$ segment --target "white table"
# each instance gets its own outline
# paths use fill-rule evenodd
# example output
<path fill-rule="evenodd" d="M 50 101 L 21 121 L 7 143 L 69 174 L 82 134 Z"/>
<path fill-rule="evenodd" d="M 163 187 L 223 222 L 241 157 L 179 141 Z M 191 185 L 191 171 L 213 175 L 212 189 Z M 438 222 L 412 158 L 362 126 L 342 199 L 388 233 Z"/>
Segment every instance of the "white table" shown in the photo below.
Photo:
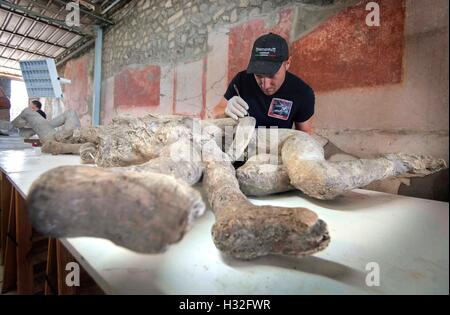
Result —
<path fill-rule="evenodd" d="M 7 150 L 21 150 L 23 149 L 32 148 L 32 147 L 31 143 L 25 143 L 23 138 L 18 135 L 19 134 L 12 134 L 14 135 L 6 136 L 0 135 L 0 151 Z"/>
<path fill-rule="evenodd" d="M 328 248 L 314 256 L 301 259 L 271 256 L 250 261 L 241 261 L 222 255 L 215 247 L 209 234 L 215 218 L 210 211 L 197 221 L 193 228 L 181 242 L 171 247 L 167 252 L 157 255 L 138 254 L 117 246 L 108 240 L 93 238 L 73 238 L 61 240 L 64 245 L 104 291 L 109 294 L 354 294 L 449 294 L 449 204 L 447 203 L 362 190 L 355 190 L 333 201 L 320 201 L 308 198 L 296 192 L 251 199 L 252 203 L 292 207 L 306 207 L 316 212 L 329 225 L 331 242 Z M 23 196 L 27 194 L 32 182 L 45 171 L 57 166 L 79 164 L 79 158 L 74 156 L 60 156 L 40 155 L 34 150 L 19 151 L 0 151 L 0 166 Z M 380 287 L 367 287 L 365 280 L 368 273 L 365 268 L 369 262 L 376 262 L 380 268 Z"/>

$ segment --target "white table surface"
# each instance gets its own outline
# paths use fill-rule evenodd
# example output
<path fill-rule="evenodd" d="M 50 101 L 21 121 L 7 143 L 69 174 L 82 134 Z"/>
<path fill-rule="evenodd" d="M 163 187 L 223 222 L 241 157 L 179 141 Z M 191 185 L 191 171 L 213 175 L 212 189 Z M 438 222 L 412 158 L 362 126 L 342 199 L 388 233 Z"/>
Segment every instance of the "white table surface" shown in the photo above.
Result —
<path fill-rule="evenodd" d="M 31 143 L 25 143 L 23 138 L 21 137 L 17 134 L 12 134 L 14 135 L 6 136 L 0 135 L 0 151 L 7 150 L 20 150 L 29 148 L 33 148 Z"/>
<path fill-rule="evenodd" d="M 120 247 L 107 240 L 94 238 L 73 238 L 60 240 L 107 294 L 354 294 L 449 294 L 449 204 L 447 203 L 362 190 L 355 190 L 332 201 L 318 201 L 294 192 L 267 197 L 250 199 L 254 204 L 294 207 L 306 207 L 316 212 L 329 226 L 331 242 L 327 249 L 308 258 L 279 257 L 271 256 L 249 261 L 241 261 L 222 255 L 214 246 L 210 233 L 214 218 L 213 214 L 209 211 L 195 223 L 193 228 L 178 244 L 171 246 L 166 253 L 155 255 L 138 254 Z M 42 155 L 34 150 L 18 151 L 0 151 L 0 167 L 25 197 L 31 185 L 40 174 L 56 166 L 79 164 L 79 157 Z M 368 287 L 365 281 L 367 273 L 366 265 L 371 262 L 377 262 L 380 268 L 380 287 Z"/>
<path fill-rule="evenodd" d="M 32 149 L 18 150 L 12 150 L 0 151 L 0 166 L 6 174 L 17 173 L 41 171 L 41 173 L 45 171 L 59 166 L 68 165 L 80 165 L 80 157 L 75 155 L 56 155 L 42 154 L 39 148 L 30 148 Z"/>

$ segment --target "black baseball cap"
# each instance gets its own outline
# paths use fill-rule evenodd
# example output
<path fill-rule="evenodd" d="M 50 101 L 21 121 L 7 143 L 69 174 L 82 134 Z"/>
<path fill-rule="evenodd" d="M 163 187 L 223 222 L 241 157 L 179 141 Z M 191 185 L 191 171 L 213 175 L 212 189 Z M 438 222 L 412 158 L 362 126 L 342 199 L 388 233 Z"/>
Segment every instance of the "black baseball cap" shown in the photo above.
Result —
<path fill-rule="evenodd" d="M 289 59 L 289 49 L 286 40 L 282 37 L 273 33 L 269 33 L 258 38 L 254 43 L 250 61 L 247 69 L 247 73 L 254 74 L 261 74 L 274 75 L 280 68 L 283 62 Z"/>

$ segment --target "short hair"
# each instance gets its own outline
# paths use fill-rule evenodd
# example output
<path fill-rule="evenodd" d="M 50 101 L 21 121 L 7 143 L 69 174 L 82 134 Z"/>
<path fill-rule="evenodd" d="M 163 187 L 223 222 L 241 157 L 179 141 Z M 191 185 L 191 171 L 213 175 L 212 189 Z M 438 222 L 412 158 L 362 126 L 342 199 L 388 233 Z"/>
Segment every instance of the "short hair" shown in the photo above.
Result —
<path fill-rule="evenodd" d="M 42 107 L 42 106 L 41 102 L 37 100 L 33 100 L 32 103 L 34 105 L 39 109 L 43 108 Z"/>

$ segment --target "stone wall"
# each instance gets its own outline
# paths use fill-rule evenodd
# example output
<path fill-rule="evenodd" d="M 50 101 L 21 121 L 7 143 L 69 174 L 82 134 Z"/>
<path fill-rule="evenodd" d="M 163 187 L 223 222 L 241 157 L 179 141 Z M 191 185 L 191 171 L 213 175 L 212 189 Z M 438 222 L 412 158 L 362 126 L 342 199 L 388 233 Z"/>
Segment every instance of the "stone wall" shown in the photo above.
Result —
<path fill-rule="evenodd" d="M 104 77 L 108 78 L 120 71 L 125 66 L 132 64 L 172 64 L 201 59 L 208 53 L 208 35 L 214 30 L 222 26 L 228 26 L 267 14 L 268 20 L 276 21 L 280 8 L 306 3 L 309 5 L 324 6 L 334 2 L 333 0 L 305 0 L 301 1 L 275 0 L 189 0 L 167 0 L 159 1 L 139 0 L 133 1 L 112 18 L 118 23 L 106 33 L 104 47 Z"/>
<path fill-rule="evenodd" d="M 252 43 L 258 36 L 270 31 L 283 35 L 289 42 L 293 42 L 319 25 L 326 19 L 347 6 L 358 2 L 353 0 L 333 1 L 316 0 L 288 1 L 233 0 L 229 1 L 179 1 L 170 0 L 166 1 L 134 1 L 114 16 L 117 25 L 105 32 L 103 61 L 102 110 L 102 121 L 107 122 L 114 116 L 124 113 L 139 115 L 147 113 L 174 114 L 181 114 L 204 118 L 214 114 L 214 108 L 222 96 L 228 83 L 236 73 L 247 66 Z M 311 16 L 316 18 L 305 18 L 299 23 L 298 16 Z"/>
<path fill-rule="evenodd" d="M 141 114 L 149 112 L 160 113 L 181 113 L 201 117 L 208 115 L 211 101 L 217 102 L 217 97 L 211 97 L 211 93 L 201 89 L 215 74 L 207 76 L 198 75 L 197 70 L 205 72 L 209 63 L 211 67 L 216 65 L 207 62 L 208 57 L 214 62 L 221 62 L 215 55 L 222 57 L 227 48 L 220 52 L 221 46 L 228 45 L 228 38 L 224 38 L 229 29 L 236 26 L 235 33 L 239 31 L 239 25 L 253 19 L 257 19 L 259 23 L 267 24 L 269 28 L 278 23 L 291 25 L 295 9 L 301 6 L 306 9 L 326 8 L 325 13 L 315 14 L 316 18 L 298 24 L 298 28 L 302 31 L 320 23 L 327 16 L 356 0 L 344 0 L 335 5 L 333 0 L 299 0 L 295 1 L 279 0 L 272 1 L 252 0 L 194 0 L 190 1 L 170 0 L 163 1 L 147 0 L 140 0 L 131 2 L 113 16 L 116 25 L 105 31 L 102 70 L 103 81 L 102 88 L 102 122 L 105 123 L 118 114 L 125 113 Z M 74 107 L 86 122 L 90 122 L 92 91 L 85 83 L 92 82 L 93 56 L 93 48 L 85 55 L 73 59 L 57 70 L 72 80 L 72 84 L 64 87 L 65 95 L 64 103 L 67 108 Z M 48 111 L 59 112 L 64 109 L 53 110 L 55 104 L 46 105 Z M 193 82 L 186 71 L 194 71 L 193 76 L 197 80 Z M 251 37 L 247 39 L 247 47 L 257 33 L 252 32 Z M 282 10 L 287 10 L 288 14 L 279 21 Z M 289 38 L 290 26 L 286 30 L 285 37 Z M 231 62 L 240 65 L 242 60 Z M 223 43 L 217 42 L 218 37 L 222 39 Z M 224 87 L 214 84 L 213 88 Z M 193 88 L 186 85 L 193 84 Z"/>
<path fill-rule="evenodd" d="M 70 85 L 65 86 L 64 93 L 64 105 L 69 108 L 75 109 L 79 116 L 83 125 L 90 125 L 92 121 L 93 86 L 94 58 L 94 52 L 91 51 L 78 58 L 70 60 L 62 67 L 60 72 L 64 78 L 75 78 Z"/>

